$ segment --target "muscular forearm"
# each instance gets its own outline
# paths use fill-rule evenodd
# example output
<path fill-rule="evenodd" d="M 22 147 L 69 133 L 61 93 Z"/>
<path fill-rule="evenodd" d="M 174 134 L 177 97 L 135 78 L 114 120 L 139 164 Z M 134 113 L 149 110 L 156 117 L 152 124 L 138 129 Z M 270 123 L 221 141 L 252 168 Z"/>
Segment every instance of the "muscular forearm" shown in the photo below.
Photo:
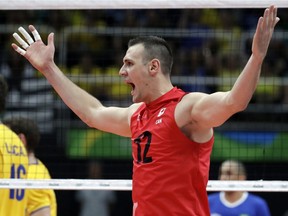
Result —
<path fill-rule="evenodd" d="M 246 108 L 256 88 L 259 78 L 261 72 L 261 68 L 262 64 L 267 52 L 273 33 L 275 26 L 279 20 L 277 16 L 277 8 L 272 5 L 269 8 L 265 9 L 263 16 L 259 18 L 256 30 L 253 38 L 252 47 L 252 54 L 248 62 L 234 85 L 229 95 L 229 99 L 238 106 L 242 109 Z"/>
<path fill-rule="evenodd" d="M 245 67 L 236 81 L 233 87 L 230 92 L 229 96 L 229 100 L 233 100 L 232 101 L 231 103 L 237 105 L 238 109 L 241 110 L 245 109 L 250 101 L 257 86 L 261 71 L 261 67 L 262 65 L 263 59 L 260 58 L 252 54 L 249 59 Z"/>

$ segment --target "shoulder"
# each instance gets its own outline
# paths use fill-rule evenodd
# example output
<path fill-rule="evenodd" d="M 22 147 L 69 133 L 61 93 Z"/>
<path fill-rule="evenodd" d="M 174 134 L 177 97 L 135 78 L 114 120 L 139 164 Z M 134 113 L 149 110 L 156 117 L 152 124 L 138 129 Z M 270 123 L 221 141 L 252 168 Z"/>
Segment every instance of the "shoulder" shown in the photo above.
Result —
<path fill-rule="evenodd" d="M 22 143 L 20 139 L 16 133 L 15 133 L 9 128 L 0 122 L 0 132 L 1 130 L 0 137 L 2 142 L 2 140 L 4 141 L 5 139 L 5 143 L 9 144 L 13 144 L 18 143 L 16 144 Z"/>
<path fill-rule="evenodd" d="M 140 107 L 144 105 L 144 103 L 142 102 L 140 103 L 135 103 L 129 106 L 127 110 L 128 110 L 128 113 L 129 117 L 133 117 L 132 116 Z"/>
<path fill-rule="evenodd" d="M 258 215 L 269 216 L 270 216 L 270 212 L 269 207 L 266 201 L 261 197 L 257 195 L 249 193 L 247 203 L 249 203 L 257 210 L 258 214 Z"/>
<path fill-rule="evenodd" d="M 190 101 L 192 99 L 197 101 L 208 95 L 208 94 L 201 92 L 191 92 L 186 94 L 185 94 L 180 102 L 187 102 L 187 100 Z"/>
<path fill-rule="evenodd" d="M 248 193 L 249 194 L 247 200 L 246 204 L 247 203 L 251 203 L 249 204 L 252 205 L 260 211 L 265 212 L 269 212 L 269 208 L 267 203 L 265 199 L 259 196 L 254 194 Z"/>
<path fill-rule="evenodd" d="M 218 208 L 221 208 L 219 207 L 223 205 L 223 204 L 220 198 L 220 192 L 214 192 L 216 193 L 212 193 L 208 195 L 208 200 L 211 211 L 212 209 L 214 210 Z"/>
<path fill-rule="evenodd" d="M 181 111 L 185 111 L 187 110 L 191 111 L 191 110 L 194 106 L 196 104 L 201 101 L 201 100 L 207 96 L 207 94 L 199 92 L 193 92 L 185 95 L 183 97 L 179 102 L 177 106 L 177 109 Z"/>
<path fill-rule="evenodd" d="M 35 179 L 51 179 L 50 174 L 46 166 L 38 159 L 37 158 L 37 163 L 33 164 L 30 164 L 29 167 L 28 178 Z"/>
<path fill-rule="evenodd" d="M 134 103 L 128 107 L 128 110 L 131 112 L 135 112 L 140 106 L 144 104 L 143 102 L 139 103 Z"/>
<path fill-rule="evenodd" d="M 194 108 L 197 103 L 202 100 L 202 98 L 206 96 L 207 95 L 203 93 L 193 92 L 194 93 L 189 93 L 184 96 L 183 97 L 179 102 L 176 107 L 175 112 L 175 116 L 177 124 L 181 127 L 184 125 L 191 123 L 192 120 L 193 122 L 192 116 L 193 118 L 192 114 L 194 113 Z"/>
<path fill-rule="evenodd" d="M 217 199 L 219 199 L 219 193 L 218 192 L 216 193 L 212 193 L 208 195 L 208 200 L 211 201 Z"/>
<path fill-rule="evenodd" d="M 249 200 L 254 202 L 254 203 L 263 205 L 264 203 L 266 205 L 267 204 L 265 200 L 263 200 L 265 199 L 257 195 L 250 193 L 249 192 L 248 197 Z"/>

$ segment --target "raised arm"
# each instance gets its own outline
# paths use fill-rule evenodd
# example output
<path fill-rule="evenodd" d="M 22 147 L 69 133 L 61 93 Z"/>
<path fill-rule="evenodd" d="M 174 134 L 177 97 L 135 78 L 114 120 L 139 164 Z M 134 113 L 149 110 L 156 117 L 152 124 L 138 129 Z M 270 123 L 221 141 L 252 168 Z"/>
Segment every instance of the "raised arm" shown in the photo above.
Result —
<path fill-rule="evenodd" d="M 271 6 L 265 10 L 263 17 L 259 18 L 256 30 L 253 38 L 252 49 L 252 53 L 246 65 L 230 91 L 226 92 L 219 92 L 209 95 L 204 95 L 202 94 L 196 95 L 197 100 L 192 109 L 192 119 L 199 123 L 204 127 L 215 127 L 222 124 L 232 115 L 245 109 L 250 101 L 255 90 L 260 76 L 262 64 L 267 52 L 273 33 L 275 26 L 279 20 L 277 16 L 277 7 Z"/>
<path fill-rule="evenodd" d="M 104 107 L 99 100 L 98 100 L 85 91 L 80 88 L 65 76 L 57 66 L 54 61 L 55 46 L 54 45 L 54 33 L 50 33 L 48 37 L 48 41 L 47 45 L 44 44 L 40 36 L 34 26 L 30 25 L 29 29 L 33 35 L 34 39 L 22 28 L 18 28 L 25 40 L 16 33 L 12 34 L 21 46 L 21 48 L 13 42 L 12 46 L 14 50 L 23 56 L 39 71 L 44 75 L 68 107 L 84 122 L 91 127 L 94 127 L 101 130 L 124 136 L 130 136 L 129 118 L 131 110 L 130 108 Z"/>

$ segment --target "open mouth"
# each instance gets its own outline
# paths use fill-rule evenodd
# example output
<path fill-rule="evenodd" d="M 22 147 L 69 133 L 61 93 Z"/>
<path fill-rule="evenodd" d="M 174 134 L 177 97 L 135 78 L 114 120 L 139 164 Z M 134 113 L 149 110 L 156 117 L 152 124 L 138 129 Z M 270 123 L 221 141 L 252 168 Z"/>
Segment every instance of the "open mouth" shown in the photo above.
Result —
<path fill-rule="evenodd" d="M 135 89 L 135 85 L 132 83 L 130 83 L 130 85 L 132 88 L 133 91 Z"/>
<path fill-rule="evenodd" d="M 131 88 L 132 87 L 131 94 L 132 96 L 135 89 L 135 85 L 132 83 L 130 83 Z"/>
<path fill-rule="evenodd" d="M 131 82 L 130 82 L 127 80 L 125 80 L 126 84 L 131 86 L 132 88 L 133 91 L 135 88 L 135 84 Z"/>
<path fill-rule="evenodd" d="M 131 91 L 131 95 L 133 95 L 133 92 L 135 88 L 135 84 L 134 84 L 130 82 L 126 82 L 127 85 L 130 85 L 132 90 Z"/>

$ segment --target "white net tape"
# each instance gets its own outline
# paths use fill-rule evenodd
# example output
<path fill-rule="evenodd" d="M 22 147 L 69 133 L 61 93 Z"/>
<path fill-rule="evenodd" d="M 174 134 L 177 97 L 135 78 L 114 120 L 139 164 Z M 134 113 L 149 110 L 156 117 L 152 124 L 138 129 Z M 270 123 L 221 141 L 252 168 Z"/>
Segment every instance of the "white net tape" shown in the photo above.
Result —
<path fill-rule="evenodd" d="M 80 1 L 70 0 L 48 0 L 50 1 L 36 0 L 31 1 L 23 0 L 11 0 L 7 1 L 0 1 L 0 10 L 11 10 L 42 9 L 40 10 L 49 9 L 129 9 L 133 9 L 140 8 L 144 9 L 153 8 L 162 8 L 160 9 L 169 8 L 265 8 L 272 4 L 278 7 L 288 7 L 288 0 L 253 0 L 255 1 L 247 0 L 238 1 L 232 0 L 175 0 L 171 1 L 163 0 L 128 0 L 124 1 L 116 0 L 84 0 Z"/>
<path fill-rule="evenodd" d="M 0 188 L 8 188 L 43 189 L 66 190 L 109 190 L 124 191 L 128 191 L 132 190 L 132 180 L 109 180 L 103 179 L 99 180 L 83 179 L 67 179 L 35 180 L 11 179 L 1 179 L 0 184 Z M 227 181 L 209 180 L 207 186 L 207 191 L 240 191 L 263 192 L 288 192 L 288 181 L 265 181 L 261 180 L 255 181 Z"/>

